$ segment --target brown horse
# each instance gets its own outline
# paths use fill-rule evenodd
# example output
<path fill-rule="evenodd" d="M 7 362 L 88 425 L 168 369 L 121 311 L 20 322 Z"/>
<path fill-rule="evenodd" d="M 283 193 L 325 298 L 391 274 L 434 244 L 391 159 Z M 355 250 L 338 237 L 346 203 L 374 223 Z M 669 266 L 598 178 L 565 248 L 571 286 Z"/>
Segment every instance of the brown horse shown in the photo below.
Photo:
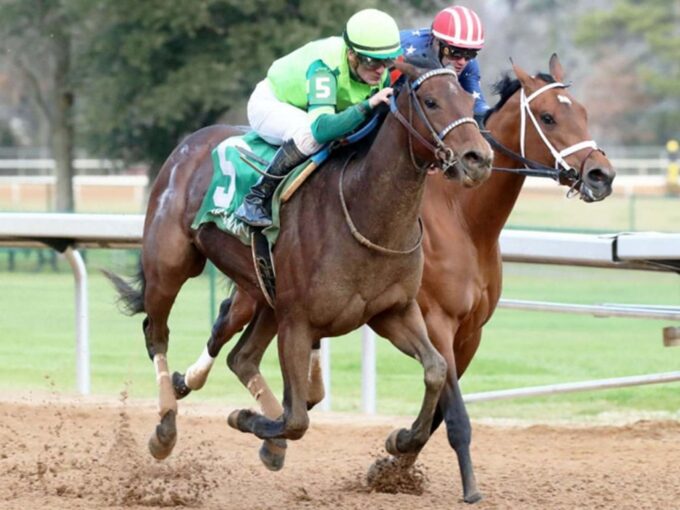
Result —
<path fill-rule="evenodd" d="M 229 425 L 267 440 L 301 438 L 308 427 L 308 372 L 312 346 L 323 337 L 342 335 L 367 323 L 403 352 L 419 360 L 424 369 L 426 390 L 420 412 L 411 429 L 396 430 L 388 439 L 388 450 L 396 456 L 419 451 L 427 440 L 445 374 L 445 364 L 428 339 L 425 325 L 415 299 L 422 275 L 421 225 L 419 218 L 428 167 L 436 163 L 448 177 L 460 180 L 464 185 L 473 186 L 489 177 L 492 153 L 471 117 L 472 100 L 461 88 L 453 71 L 442 69 L 422 70 L 406 64 L 399 66 L 409 79 L 371 143 L 366 142 L 339 150 L 281 210 L 283 226 L 273 254 L 278 276 L 275 309 L 268 308 L 259 290 L 249 247 L 210 224 L 192 231 L 191 226 L 212 177 L 211 149 L 227 137 L 239 133 L 227 126 L 212 126 L 192 134 L 169 156 L 151 190 L 145 222 L 138 290 L 117 276 L 110 275 L 130 313 L 147 312 L 143 327 L 148 354 L 154 362 L 159 389 L 160 423 L 148 442 L 151 453 L 160 460 L 170 454 L 176 441 L 176 400 L 168 370 L 167 354 L 169 335 L 167 321 L 173 302 L 185 280 L 200 274 L 208 258 L 254 300 L 259 313 L 251 325 L 270 338 L 278 332 L 279 357 L 284 381 L 283 414 L 259 373 L 249 373 L 245 364 L 238 376 L 265 403 L 265 415 L 242 409 L 229 416 Z"/>
<path fill-rule="evenodd" d="M 417 299 L 424 314 L 428 331 L 437 349 L 447 360 L 447 382 L 442 393 L 432 430 L 446 420 L 449 442 L 457 453 L 464 490 L 464 501 L 473 502 L 479 499 L 469 452 L 470 426 L 458 383 L 479 345 L 483 325 L 491 318 L 500 296 L 502 278 L 499 237 L 520 192 L 526 175 L 537 175 L 555 178 L 587 201 L 600 201 L 610 194 L 614 173 L 608 160 L 589 138 L 585 110 L 566 90 L 562 82 L 563 72 L 557 56 L 550 58 L 550 75 L 528 76 L 521 68 L 514 66 L 517 81 L 506 77 L 497 86 L 501 98 L 487 117 L 488 136 L 496 150 L 497 172 L 479 188 L 469 189 L 432 175 L 426 187 L 424 207 L 425 235 L 424 241 L 425 263 L 422 285 Z M 216 326 L 201 359 L 213 360 L 226 341 L 250 322 L 249 326 L 228 358 L 229 367 L 238 374 L 248 365 L 248 371 L 255 371 L 271 338 L 260 336 L 261 329 L 251 317 L 259 311 L 250 296 L 239 291 L 223 303 Z M 201 360 L 188 369 L 185 376 L 176 372 L 172 378 L 179 397 L 204 385 L 211 364 Z M 309 406 L 319 402 L 324 396 L 317 354 L 311 360 Z M 267 467 L 278 469 L 283 465 L 283 453 L 273 458 L 264 447 L 261 453 Z"/>
<path fill-rule="evenodd" d="M 458 383 L 478 348 L 484 324 L 490 320 L 500 298 L 502 282 L 502 265 L 499 238 L 521 190 L 526 175 L 552 176 L 588 202 L 600 201 L 610 194 L 615 173 L 608 159 L 589 137 L 586 109 L 570 95 L 563 84 L 563 71 L 557 56 L 553 55 L 549 63 L 550 75 L 530 76 L 517 66 L 513 66 L 517 80 L 504 79 L 496 86 L 502 97 L 487 117 L 486 124 L 495 153 L 494 165 L 507 171 L 498 171 L 476 190 L 467 190 L 433 176 L 426 189 L 423 213 L 426 229 L 424 247 L 426 257 L 422 284 L 417 299 L 423 313 L 431 340 L 447 362 L 447 382 L 442 392 L 433 430 L 444 420 L 450 444 L 457 451 L 465 493 L 475 484 L 469 459 L 470 425 Z"/>

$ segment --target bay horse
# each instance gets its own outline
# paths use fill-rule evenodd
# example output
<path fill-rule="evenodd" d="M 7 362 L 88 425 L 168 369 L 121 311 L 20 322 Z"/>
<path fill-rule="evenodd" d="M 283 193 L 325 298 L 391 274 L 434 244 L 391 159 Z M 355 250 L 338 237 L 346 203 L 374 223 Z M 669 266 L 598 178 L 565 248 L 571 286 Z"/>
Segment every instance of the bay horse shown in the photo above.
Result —
<path fill-rule="evenodd" d="M 284 382 L 283 411 L 258 372 L 248 375 L 244 364 L 239 378 L 265 403 L 264 415 L 248 410 L 235 410 L 227 420 L 231 426 L 270 441 L 266 443 L 275 452 L 277 439 L 301 439 L 308 427 L 308 374 L 311 349 L 321 338 L 343 335 L 367 323 L 406 354 L 417 359 L 424 368 L 425 393 L 419 413 L 411 428 L 396 430 L 387 438 L 390 453 L 399 456 L 420 450 L 429 437 L 433 417 L 445 375 L 445 362 L 431 344 L 416 299 L 423 268 L 421 206 L 428 167 L 436 163 L 446 176 L 461 181 L 464 186 L 476 186 L 490 175 L 492 152 L 471 116 L 473 100 L 461 87 L 454 72 L 446 69 L 421 69 L 408 64 L 398 64 L 408 80 L 371 143 L 367 142 L 342 148 L 281 208 L 282 227 L 273 255 L 278 277 L 274 309 L 268 307 L 259 288 L 250 248 L 210 223 L 193 230 L 191 226 L 213 175 L 211 151 L 223 139 L 242 132 L 228 126 L 209 126 L 189 136 L 169 156 L 151 189 L 145 220 L 137 287 L 112 273 L 108 273 L 129 313 L 146 312 L 143 327 L 147 351 L 154 364 L 158 383 L 160 421 L 149 440 L 149 450 L 156 459 L 166 458 L 175 446 L 177 403 L 168 369 L 168 315 L 182 284 L 201 273 L 208 259 L 250 296 L 259 312 L 251 325 L 270 339 L 278 332 L 278 352 Z"/>
<path fill-rule="evenodd" d="M 602 200 L 610 194 L 615 173 L 605 155 L 589 137 L 585 108 L 568 93 L 563 82 L 563 69 L 556 54 L 552 54 L 549 64 L 550 73 L 531 77 L 518 66 L 513 65 L 516 80 L 505 77 L 495 86 L 501 97 L 486 119 L 487 136 L 495 150 L 495 171 L 490 179 L 475 189 L 468 189 L 434 174 L 428 179 L 423 207 L 425 264 L 422 283 L 417 299 L 424 316 L 429 334 L 436 348 L 447 361 L 447 378 L 434 419 L 432 432 L 445 420 L 449 442 L 457 455 L 463 485 L 464 501 L 475 502 L 481 498 L 474 476 L 470 455 L 471 427 L 458 382 L 470 363 L 479 345 L 483 326 L 491 318 L 500 297 L 502 281 L 502 268 L 499 241 L 501 232 L 515 204 L 527 175 L 550 177 L 569 187 L 569 194 L 579 194 L 587 203 Z M 226 342 L 247 324 L 248 328 L 228 357 L 228 365 L 237 375 L 257 373 L 260 360 L 271 339 L 264 335 L 252 317 L 260 317 L 257 303 L 248 295 L 237 289 L 234 295 L 223 302 L 215 328 L 200 359 L 182 374 L 176 372 L 173 376 L 175 391 L 179 398 L 204 385 L 213 362 Z M 308 402 L 310 407 L 322 400 L 324 395 L 318 352 L 313 351 Z M 274 456 L 265 443 L 260 453 L 263 461 L 270 469 L 281 469 L 286 451 L 279 449 Z"/>

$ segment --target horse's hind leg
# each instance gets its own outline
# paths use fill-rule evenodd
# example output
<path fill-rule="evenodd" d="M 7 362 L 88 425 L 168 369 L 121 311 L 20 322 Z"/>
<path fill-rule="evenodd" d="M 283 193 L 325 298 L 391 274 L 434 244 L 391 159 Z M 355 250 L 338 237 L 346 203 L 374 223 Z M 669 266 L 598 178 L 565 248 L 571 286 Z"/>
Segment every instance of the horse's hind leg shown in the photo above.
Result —
<path fill-rule="evenodd" d="M 377 333 L 388 339 L 403 352 L 419 360 L 424 368 L 425 392 L 420 411 L 410 430 L 406 429 L 395 430 L 388 438 L 386 442 L 386 450 L 393 455 L 398 456 L 406 454 L 415 455 L 420 451 L 429 438 L 434 415 L 441 390 L 445 382 L 446 370 L 445 361 L 430 343 L 421 313 L 415 301 L 412 301 L 406 308 L 397 312 L 389 311 L 375 317 L 368 323 Z"/>
<path fill-rule="evenodd" d="M 216 358 L 225 344 L 253 318 L 257 303 L 244 292 L 235 291 L 231 297 L 222 302 L 218 316 L 212 330 L 211 335 L 200 357 L 186 370 L 185 374 L 174 372 L 172 379 L 175 395 L 179 400 L 194 390 L 200 390 L 205 383 Z"/>
<path fill-rule="evenodd" d="M 188 242 L 184 247 L 175 249 L 171 257 L 160 257 L 158 251 L 145 247 L 143 254 L 143 264 L 145 280 L 144 306 L 147 316 L 144 322 L 144 328 L 147 350 L 154 363 L 159 391 L 159 408 L 160 422 L 151 436 L 148 444 L 150 452 L 156 459 L 164 459 L 171 453 L 176 441 L 176 424 L 177 404 L 173 389 L 168 366 L 167 355 L 169 332 L 167 321 L 174 301 L 183 283 L 189 278 L 200 274 L 206 260 Z"/>

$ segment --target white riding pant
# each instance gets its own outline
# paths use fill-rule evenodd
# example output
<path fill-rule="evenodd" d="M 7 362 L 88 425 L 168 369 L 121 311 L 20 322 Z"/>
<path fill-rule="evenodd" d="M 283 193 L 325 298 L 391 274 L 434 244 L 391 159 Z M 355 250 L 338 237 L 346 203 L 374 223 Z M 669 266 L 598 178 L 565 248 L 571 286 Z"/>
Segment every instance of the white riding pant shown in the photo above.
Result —
<path fill-rule="evenodd" d="M 314 139 L 311 130 L 311 122 L 307 112 L 290 104 L 283 102 L 276 97 L 268 80 L 266 79 L 258 83 L 250 97 L 247 106 L 247 113 L 249 124 L 259 136 L 269 143 L 275 145 L 280 145 L 288 140 L 293 139 L 298 150 L 306 155 L 310 155 L 318 151 L 323 146 Z"/>

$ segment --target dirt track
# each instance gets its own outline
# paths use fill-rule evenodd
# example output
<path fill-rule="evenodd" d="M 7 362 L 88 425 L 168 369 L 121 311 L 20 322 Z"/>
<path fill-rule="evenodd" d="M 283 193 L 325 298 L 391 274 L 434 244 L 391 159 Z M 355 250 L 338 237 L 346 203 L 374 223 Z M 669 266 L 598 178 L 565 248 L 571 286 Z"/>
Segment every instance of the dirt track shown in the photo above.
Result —
<path fill-rule="evenodd" d="M 146 452 L 146 438 L 156 422 L 153 403 L 77 402 L 54 398 L 52 403 L 0 402 L 0 509 L 121 509 L 177 506 L 212 509 L 286 509 L 290 508 L 377 509 L 438 509 L 442 508 L 493 509 L 680 509 L 680 422 L 648 421 L 618 427 L 502 427 L 474 424 L 473 452 L 478 480 L 485 499 L 473 507 L 462 503 L 456 462 L 441 429 L 436 433 L 417 464 L 425 480 L 422 495 L 376 493 L 368 490 L 363 479 L 370 463 L 383 453 L 382 443 L 394 426 L 407 426 L 408 419 L 366 419 L 359 416 L 312 415 L 312 426 L 303 440 L 289 445 L 286 467 L 279 473 L 267 472 L 257 458 L 258 439 L 232 430 L 226 424 L 227 409 L 182 403 L 178 424 L 180 437 L 172 457 L 157 463 Z"/>

